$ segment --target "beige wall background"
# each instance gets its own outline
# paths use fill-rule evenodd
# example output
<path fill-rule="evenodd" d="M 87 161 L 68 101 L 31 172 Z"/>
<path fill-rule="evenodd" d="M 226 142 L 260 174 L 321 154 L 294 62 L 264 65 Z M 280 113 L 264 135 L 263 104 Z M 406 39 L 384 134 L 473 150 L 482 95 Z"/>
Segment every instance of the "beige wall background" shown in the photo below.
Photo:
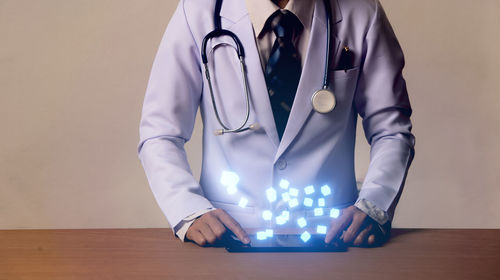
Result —
<path fill-rule="evenodd" d="M 166 227 L 167 223 L 156 204 L 137 156 L 138 128 L 143 98 L 152 63 L 163 32 L 178 1 L 140 0 L 48 0 L 44 1 L 0 0 L 0 124 L 0 229 L 29 228 L 87 228 Z M 463 0 L 381 0 L 405 51 L 407 65 L 405 72 L 414 111 L 414 132 L 417 138 L 416 155 L 395 219 L 395 227 L 446 227 L 500 228 L 500 148 L 498 144 L 500 134 L 500 0 L 467 1 Z M 199 121 L 192 140 L 187 146 L 188 156 L 196 175 L 200 172 L 201 133 Z M 357 160 L 358 177 L 363 178 L 368 162 L 368 147 L 359 129 Z"/>

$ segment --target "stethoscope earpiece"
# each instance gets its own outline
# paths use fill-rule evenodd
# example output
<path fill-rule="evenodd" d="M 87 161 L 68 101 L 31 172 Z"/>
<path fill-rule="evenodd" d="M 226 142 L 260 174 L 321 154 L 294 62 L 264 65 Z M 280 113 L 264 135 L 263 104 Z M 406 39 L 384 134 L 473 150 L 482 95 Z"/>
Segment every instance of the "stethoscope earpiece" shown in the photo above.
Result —
<path fill-rule="evenodd" d="M 249 126 L 250 130 L 256 131 L 260 129 L 260 125 L 259 123 L 256 123 L 252 124 Z"/>
<path fill-rule="evenodd" d="M 254 123 L 246 127 L 237 130 L 233 130 L 219 129 L 215 130 L 214 133 L 215 136 L 220 136 L 227 133 L 237 133 L 242 132 L 248 130 L 256 131 L 260 129 L 261 128 L 259 124 L 258 123 Z"/>

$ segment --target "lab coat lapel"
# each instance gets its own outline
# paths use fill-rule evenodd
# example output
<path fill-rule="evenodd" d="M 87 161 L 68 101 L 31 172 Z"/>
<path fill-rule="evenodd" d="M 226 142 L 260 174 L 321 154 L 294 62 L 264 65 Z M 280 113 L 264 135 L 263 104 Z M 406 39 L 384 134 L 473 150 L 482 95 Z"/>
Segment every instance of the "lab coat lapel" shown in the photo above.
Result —
<path fill-rule="evenodd" d="M 326 16 L 324 6 L 322 0 L 316 0 L 311 31 L 306 57 L 297 91 L 286 128 L 276 155 L 275 162 L 283 154 L 297 136 L 305 123 L 312 110 L 311 98 L 314 93 L 322 88 L 323 83 L 326 48 Z M 333 29 L 333 25 L 341 20 L 341 16 L 337 0 L 332 1 L 332 26 L 331 59 L 336 57 L 340 44 L 340 40 L 334 35 Z"/>
<path fill-rule="evenodd" d="M 253 29 L 244 0 L 236 0 L 232 1 L 223 1 L 221 12 L 221 16 L 233 24 L 225 25 L 223 21 L 223 28 L 230 30 L 238 36 L 244 48 L 245 54 L 245 60 L 247 71 L 247 79 L 250 92 L 251 101 L 251 105 L 254 109 L 256 115 L 255 117 L 258 124 L 266 133 L 277 149 L 279 145 L 279 139 L 275 124 L 264 75 L 261 64 Z"/>

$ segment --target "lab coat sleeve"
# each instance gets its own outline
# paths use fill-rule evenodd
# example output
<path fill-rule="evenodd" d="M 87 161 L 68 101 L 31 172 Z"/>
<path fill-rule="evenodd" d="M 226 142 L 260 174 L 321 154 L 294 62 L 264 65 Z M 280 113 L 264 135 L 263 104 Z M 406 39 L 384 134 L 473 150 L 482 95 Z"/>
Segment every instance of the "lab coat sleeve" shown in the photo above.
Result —
<path fill-rule="evenodd" d="M 369 201 L 365 199 L 361 199 L 356 202 L 354 206 L 356 207 L 377 222 L 378 224 L 383 225 L 388 221 L 389 221 L 389 216 L 387 212 L 382 210 L 374 205 Z"/>
<path fill-rule="evenodd" d="M 173 229 L 186 217 L 204 209 L 213 208 L 212 204 L 204 197 L 201 186 L 193 176 L 187 160 L 184 145 L 191 137 L 202 92 L 202 76 L 198 48 L 194 39 L 184 11 L 184 0 L 180 2 L 164 34 L 154 60 L 144 100 L 139 130 L 140 134 L 140 141 L 138 145 L 138 155 L 146 174 L 151 189 L 157 202 Z"/>
<path fill-rule="evenodd" d="M 366 33 L 361 66 L 361 70 L 355 97 L 355 106 L 363 120 L 363 126 L 366 138 L 371 146 L 369 167 L 359 195 L 357 203 L 364 199 L 384 211 L 388 212 L 391 220 L 405 181 L 408 169 L 413 159 L 414 154 L 415 136 L 411 133 L 412 125 L 410 118 L 412 113 L 405 81 L 402 75 L 404 64 L 404 56 L 398 41 L 382 7 L 379 1 L 377 0 L 369 28 Z"/>

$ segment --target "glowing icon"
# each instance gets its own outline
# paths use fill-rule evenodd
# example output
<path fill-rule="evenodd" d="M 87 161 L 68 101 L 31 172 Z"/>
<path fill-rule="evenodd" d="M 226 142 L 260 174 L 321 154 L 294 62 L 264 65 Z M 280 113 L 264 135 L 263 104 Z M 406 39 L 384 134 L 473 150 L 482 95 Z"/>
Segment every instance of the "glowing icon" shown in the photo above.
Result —
<path fill-rule="evenodd" d="M 305 205 L 303 206 L 312 207 L 313 205 L 313 199 L 309 198 L 305 198 L 303 204 Z"/>
<path fill-rule="evenodd" d="M 227 190 L 228 194 L 232 195 L 236 193 L 237 191 L 237 187 L 235 186 L 228 186 L 226 190 Z"/>
<path fill-rule="evenodd" d="M 287 219 L 285 217 L 281 216 L 277 216 L 276 219 L 276 224 L 279 225 L 284 225 L 287 221 Z"/>
<path fill-rule="evenodd" d="M 299 205 L 298 199 L 296 198 L 294 198 L 288 201 L 290 209 L 291 208 L 295 207 Z"/>
<path fill-rule="evenodd" d="M 277 193 L 275 189 L 273 188 L 268 188 L 266 191 L 266 195 L 269 202 L 273 202 L 276 201 L 277 197 Z"/>
<path fill-rule="evenodd" d="M 307 224 L 307 222 L 305 218 L 302 217 L 297 220 L 297 224 L 298 224 L 300 228 L 304 228 Z"/>
<path fill-rule="evenodd" d="M 327 227 L 323 225 L 318 225 L 317 228 L 317 233 L 322 234 L 326 234 L 327 232 Z"/>
<path fill-rule="evenodd" d="M 340 210 L 338 209 L 332 208 L 330 211 L 330 217 L 333 218 L 338 218 L 340 213 Z"/>
<path fill-rule="evenodd" d="M 276 219 L 276 224 L 281 225 L 285 224 L 289 219 L 290 217 L 290 212 L 288 211 L 282 211 L 281 215 L 277 216 Z"/>
<path fill-rule="evenodd" d="M 221 180 L 222 181 L 220 181 L 223 186 L 232 187 L 236 187 L 239 181 L 240 180 L 238 175 L 236 173 L 227 171 L 223 171 L 222 173 Z"/>
<path fill-rule="evenodd" d="M 267 221 L 271 220 L 273 215 L 272 216 L 272 212 L 270 210 L 266 210 L 262 212 L 262 218 Z"/>
<path fill-rule="evenodd" d="M 300 239 L 301 238 L 303 242 L 307 242 L 311 237 L 311 234 L 310 234 L 306 231 L 304 232 L 300 235 Z"/>
<path fill-rule="evenodd" d="M 295 188 L 290 188 L 289 191 L 288 191 L 291 196 L 297 197 L 299 194 L 299 190 Z"/>
<path fill-rule="evenodd" d="M 289 185 L 290 185 L 289 181 L 283 179 L 279 182 L 279 186 L 283 189 L 288 189 Z"/>
<path fill-rule="evenodd" d="M 320 207 L 324 207 L 325 205 L 325 199 L 323 198 L 319 198 L 318 201 L 318 206 Z"/>
<path fill-rule="evenodd" d="M 309 195 L 315 192 L 314 188 L 315 187 L 311 185 L 304 188 L 304 190 L 305 194 L 308 195 Z"/>
<path fill-rule="evenodd" d="M 284 202 L 288 202 L 290 200 L 290 196 L 288 192 L 284 192 L 283 194 L 282 192 L 282 199 Z"/>
<path fill-rule="evenodd" d="M 315 208 L 314 211 L 314 216 L 322 216 L 324 213 L 323 208 Z"/>
<path fill-rule="evenodd" d="M 247 199 L 243 197 L 240 199 L 240 200 L 238 205 L 242 208 L 245 208 L 246 207 L 248 203 L 248 199 Z"/>
<path fill-rule="evenodd" d="M 282 211 L 281 216 L 285 218 L 284 219 L 288 221 L 290 217 L 290 212 L 288 211 Z"/>
<path fill-rule="evenodd" d="M 331 194 L 331 190 L 329 186 L 327 185 L 323 185 L 321 188 L 321 194 L 322 192 L 323 196 L 327 196 Z"/>
<path fill-rule="evenodd" d="M 282 201 L 288 204 L 288 210 L 293 211 L 290 209 L 299 206 L 299 196 L 302 190 L 290 186 L 290 182 L 282 178 L 279 182 L 279 188 L 270 187 L 264 191 L 268 201 L 272 203 L 279 199 L 278 194 Z M 318 198 L 315 195 L 304 198 L 303 203 L 304 207 L 311 207 L 316 217 L 325 215 L 325 211 L 329 211 L 330 218 L 338 218 L 341 210 L 333 208 L 326 208 L 326 196 L 332 195 L 333 191 L 326 183 L 317 190 L 321 192 L 322 197 Z M 223 171 L 220 182 L 226 189 L 227 193 L 231 195 L 238 193 L 238 185 L 240 178 L 236 173 L 228 171 Z M 283 225 L 290 221 L 290 212 L 286 210 L 281 212 L 279 215 L 270 210 L 261 211 L 263 220 L 268 221 L 275 219 L 276 225 Z M 257 240 L 265 240 L 268 238 L 272 238 L 274 234 L 273 229 L 264 229 L 266 230 L 257 232 Z M 305 217 L 301 217 L 296 220 L 298 227 L 305 229 L 308 225 L 308 221 Z M 313 195 L 316 191 L 314 185 L 308 185 L 303 190 L 306 196 Z M 239 197 L 238 207 L 245 208 L 249 205 L 249 199 L 245 197 Z M 316 225 L 316 234 L 326 234 L 328 230 L 327 225 Z M 313 236 L 307 231 L 305 231 L 299 236 L 303 242 L 308 242 Z M 317 207 L 315 204 L 316 197 L 317 199 Z"/>
<path fill-rule="evenodd" d="M 268 236 L 268 234 L 264 231 L 261 231 L 257 232 L 257 239 L 260 240 L 265 240 Z"/>

